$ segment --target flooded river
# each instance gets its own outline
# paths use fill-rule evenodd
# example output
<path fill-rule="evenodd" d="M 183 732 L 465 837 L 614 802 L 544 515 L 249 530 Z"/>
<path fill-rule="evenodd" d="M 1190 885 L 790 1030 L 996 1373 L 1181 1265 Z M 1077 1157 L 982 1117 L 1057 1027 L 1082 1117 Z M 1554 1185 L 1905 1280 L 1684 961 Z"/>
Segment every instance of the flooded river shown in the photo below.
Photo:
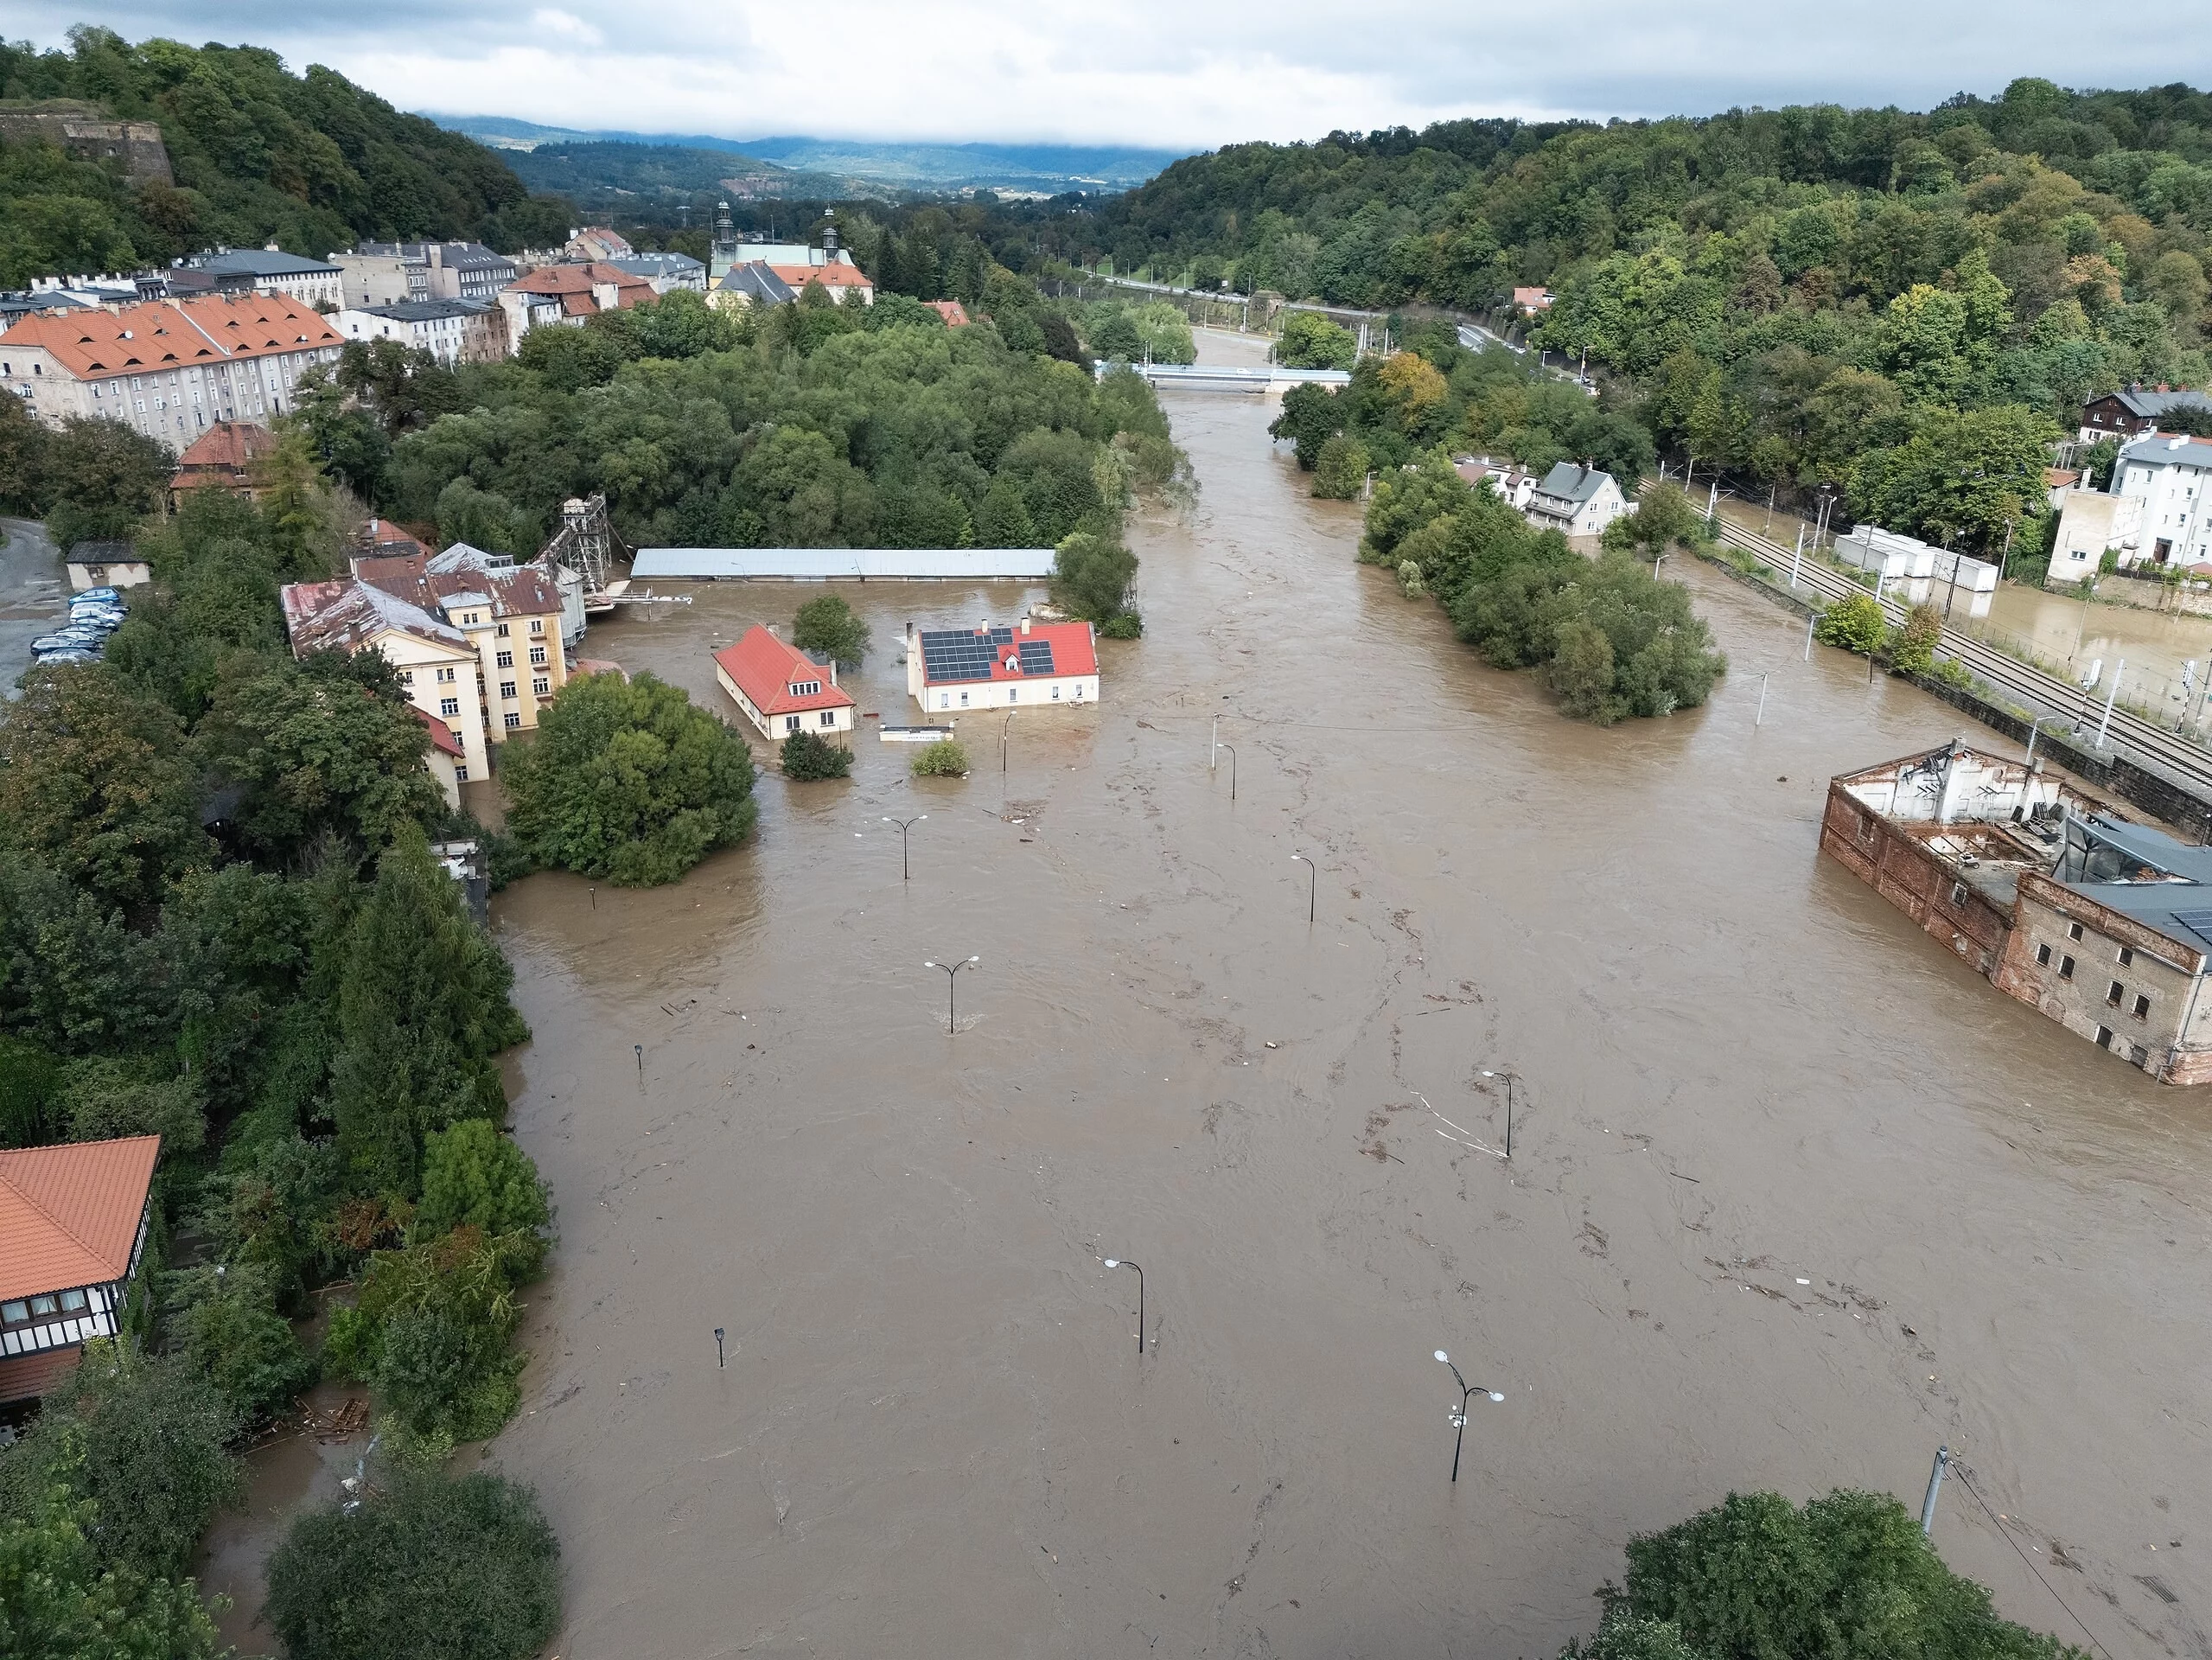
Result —
<path fill-rule="evenodd" d="M 1138 526 L 1146 639 L 1105 646 L 1103 706 L 1016 716 L 965 721 L 972 776 L 919 783 L 864 720 L 851 782 L 792 786 L 764 775 L 758 842 L 652 892 L 540 876 L 494 902 L 534 1040 L 512 1063 L 517 1133 L 555 1186 L 561 1236 L 551 1274 L 529 1293 L 525 1412 L 487 1457 L 540 1488 L 567 1558 L 566 1660 L 722 1656 L 1541 1656 L 1591 1626 L 1626 1539 L 1744 1489 L 1886 1488 L 1916 1504 L 1939 1442 L 1972 1479 L 1946 1486 L 1935 1538 L 2014 1618 L 2082 1640 L 2046 1580 L 2114 1657 L 2212 1654 L 2212 1450 L 2203 1380 L 2212 1093 L 2168 1090 L 1996 993 L 1814 849 L 1825 778 L 1954 735 L 1962 716 L 1833 652 L 1801 661 L 1801 623 L 1684 561 L 1733 668 L 1708 708 L 1603 732 L 1562 720 L 1531 679 L 1487 671 L 1450 640 L 1437 610 L 1351 562 L 1357 509 L 1310 500 L 1254 399 L 1181 393 L 1170 410 L 1202 487 L 1194 514 Z M 707 653 L 820 590 L 730 584 L 594 630 L 590 653 L 666 675 L 731 718 Z M 906 722 L 900 629 L 1012 617 L 1026 591 L 883 584 L 842 589 L 874 626 L 861 707 Z M 1503 1402 L 1476 1399 L 1457 1485 L 1444 1349 Z M 943 961 L 971 955 L 949 1035 Z M 910 883 L 885 814 L 914 815 Z"/>

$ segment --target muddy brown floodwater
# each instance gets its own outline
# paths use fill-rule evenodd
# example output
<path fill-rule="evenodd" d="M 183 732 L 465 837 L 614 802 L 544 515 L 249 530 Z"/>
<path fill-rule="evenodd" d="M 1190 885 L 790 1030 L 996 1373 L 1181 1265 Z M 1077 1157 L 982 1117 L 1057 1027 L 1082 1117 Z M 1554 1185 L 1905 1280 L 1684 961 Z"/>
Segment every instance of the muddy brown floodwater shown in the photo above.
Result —
<path fill-rule="evenodd" d="M 2046 1580 L 2114 1657 L 2209 1652 L 2212 1475 L 2204 1376 L 2212 1093 L 2168 1090 L 1993 991 L 1815 850 L 1815 816 L 1830 774 L 1953 737 L 1963 717 L 1833 652 L 1800 661 L 1802 625 L 1699 568 L 1683 569 L 1734 666 L 1706 709 L 1603 731 L 1562 720 L 1531 679 L 1488 671 L 1450 640 L 1437 611 L 1351 561 L 1357 509 L 1310 501 L 1251 398 L 1184 393 L 1170 404 L 1203 492 L 1192 517 L 1138 526 L 1146 639 L 1106 648 L 1102 707 L 1017 715 L 1001 779 L 998 721 L 966 720 L 973 776 L 916 783 L 864 720 L 852 782 L 794 787 L 764 776 L 758 841 L 652 892 L 539 876 L 494 903 L 534 1039 L 513 1062 L 515 1127 L 556 1190 L 560 1240 L 551 1276 L 530 1293 L 526 1409 L 488 1456 L 542 1491 L 568 1565 L 564 1660 L 721 1656 L 1543 1656 L 1592 1625 L 1626 1539 L 1743 1490 L 1889 1489 L 1916 1505 L 1939 1442 L 1973 1479 L 1946 1486 L 1935 1538 L 2013 1618 L 2081 1640 Z M 707 651 L 819 590 L 732 584 L 594 631 L 591 653 L 669 676 L 727 715 Z M 842 589 L 874 625 L 862 706 L 904 721 L 900 627 L 1009 618 L 1025 591 L 874 584 Z M 1476 1401 L 1457 1486 L 1444 1348 L 1504 1402 Z M 1486 1152 L 1503 1137 L 1501 1072 L 1519 1075 L 1512 1162 Z M 941 960 L 974 954 L 948 1036 Z M 893 814 L 923 813 L 903 885 Z M 1207 766 L 1213 716 L 1240 770 Z"/>

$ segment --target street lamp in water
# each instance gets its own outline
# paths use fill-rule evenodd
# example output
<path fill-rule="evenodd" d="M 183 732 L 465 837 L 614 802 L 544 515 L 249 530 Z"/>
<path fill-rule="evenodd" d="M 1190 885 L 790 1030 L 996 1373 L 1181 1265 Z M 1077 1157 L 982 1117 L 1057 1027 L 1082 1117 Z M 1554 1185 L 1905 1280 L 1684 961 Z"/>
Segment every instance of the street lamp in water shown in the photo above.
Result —
<path fill-rule="evenodd" d="M 1450 1479 L 1456 1483 L 1459 1467 L 1469 1399 L 1473 1393 L 1484 1392 L 1493 1402 L 1502 1402 L 1505 1397 L 1501 1392 L 1482 1390 L 1480 1386 L 1469 1385 L 1445 1350 L 1435 1350 L 1435 1358 L 1449 1367 L 1463 1391 L 1463 1399 L 1457 1411 L 1451 1414 L 1456 1431 L 1455 1452 Z"/>
<path fill-rule="evenodd" d="M 941 969 L 948 974 L 948 1034 L 954 1032 L 954 1011 L 953 991 L 957 973 L 962 968 L 979 963 L 979 956 L 972 956 L 966 959 L 949 963 L 925 961 L 924 967 Z"/>
<path fill-rule="evenodd" d="M 1503 1076 L 1508 1086 L 1504 1140 L 1504 1157 L 1510 1160 L 1513 1138 L 1513 1115 L 1517 1075 L 1510 1071 L 1501 1073 L 1485 1069 L 1480 1075 L 1486 1079 Z"/>
<path fill-rule="evenodd" d="M 1144 1274 L 1140 1266 L 1125 1260 L 1105 1259 L 1102 1265 L 1109 1269 L 1123 1266 L 1137 1271 L 1139 1281 L 1138 1328 L 1137 1337 L 1140 1357 L 1144 1352 Z"/>

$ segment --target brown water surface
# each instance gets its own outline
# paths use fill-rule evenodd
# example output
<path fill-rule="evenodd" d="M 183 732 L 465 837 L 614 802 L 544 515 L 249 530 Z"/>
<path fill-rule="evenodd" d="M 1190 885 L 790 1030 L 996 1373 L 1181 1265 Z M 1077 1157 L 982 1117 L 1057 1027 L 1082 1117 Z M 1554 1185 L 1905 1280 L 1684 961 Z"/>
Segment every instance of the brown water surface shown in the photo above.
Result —
<path fill-rule="evenodd" d="M 1935 1539 L 2011 1616 L 2081 1640 L 2046 1580 L 2115 1656 L 2212 1654 L 2212 1452 L 2203 1379 L 2212 1095 L 2168 1090 L 1996 993 L 1814 849 L 1826 776 L 1953 737 L 1964 718 L 1830 651 L 1801 662 L 1801 623 L 1684 561 L 1734 668 L 1706 709 L 1603 731 L 1561 720 L 1533 680 L 1485 670 L 1382 573 L 1353 565 L 1356 508 L 1310 501 L 1254 399 L 1183 393 L 1170 407 L 1203 489 L 1194 516 L 1138 527 L 1147 638 L 1105 647 L 1103 706 L 1017 714 L 1000 776 L 998 721 L 964 721 L 974 775 L 918 783 L 864 721 L 852 782 L 794 787 L 764 776 L 758 841 L 652 892 L 539 876 L 494 902 L 534 1040 L 513 1063 L 516 1131 L 555 1187 L 561 1236 L 551 1276 L 530 1293 L 526 1410 L 490 1456 L 542 1491 L 568 1563 L 566 1660 L 719 1656 L 1538 1656 L 1590 1626 L 1625 1540 L 1743 1489 L 1886 1488 L 1916 1505 L 1935 1446 L 1948 1443 L 1973 1484 L 1946 1487 Z M 707 652 L 819 590 L 733 584 L 593 630 L 590 653 L 663 674 L 731 718 Z M 875 627 L 862 707 L 907 722 L 899 629 L 1010 617 L 1025 591 L 874 584 L 842 589 Z M 1443 1348 L 1505 1401 L 1476 1401 L 1457 1485 Z M 940 961 L 972 954 L 949 1036 Z M 883 814 L 915 814 L 910 883 Z M 1519 1074 L 1512 1162 L 1502 1141 L 1505 1069 Z M 1207 766 L 1214 716 L 1240 771 Z"/>

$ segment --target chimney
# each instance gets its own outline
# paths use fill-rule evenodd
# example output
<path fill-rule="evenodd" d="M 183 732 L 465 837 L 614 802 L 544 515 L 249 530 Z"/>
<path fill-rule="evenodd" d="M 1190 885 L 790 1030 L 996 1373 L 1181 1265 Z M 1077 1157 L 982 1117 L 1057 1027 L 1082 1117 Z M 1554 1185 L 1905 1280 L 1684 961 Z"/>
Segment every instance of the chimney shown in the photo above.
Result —
<path fill-rule="evenodd" d="M 838 664 L 832 653 L 827 664 L 829 683 L 832 687 L 838 686 L 837 671 Z"/>
<path fill-rule="evenodd" d="M 977 632 L 988 635 L 991 627 L 987 616 L 979 622 Z"/>
<path fill-rule="evenodd" d="M 1031 631 L 1031 616 L 1025 612 L 1021 620 L 1020 626 L 1020 633 L 1026 637 Z"/>

